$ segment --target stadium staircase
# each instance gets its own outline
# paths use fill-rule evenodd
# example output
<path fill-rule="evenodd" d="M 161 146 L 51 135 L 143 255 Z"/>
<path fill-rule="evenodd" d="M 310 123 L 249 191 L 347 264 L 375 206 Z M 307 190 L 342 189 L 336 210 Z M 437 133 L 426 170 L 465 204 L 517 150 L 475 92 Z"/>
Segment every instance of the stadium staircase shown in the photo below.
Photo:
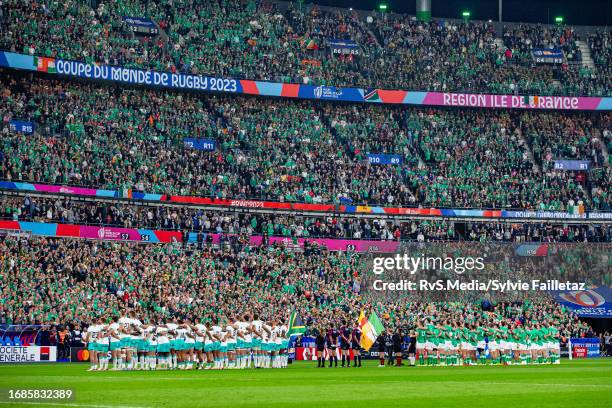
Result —
<path fill-rule="evenodd" d="M 596 69 L 594 62 L 592 58 L 590 49 L 588 45 L 585 41 L 577 41 L 577 43 L 582 54 L 582 65 L 587 68 L 588 68 L 593 71 L 597 70 Z"/>

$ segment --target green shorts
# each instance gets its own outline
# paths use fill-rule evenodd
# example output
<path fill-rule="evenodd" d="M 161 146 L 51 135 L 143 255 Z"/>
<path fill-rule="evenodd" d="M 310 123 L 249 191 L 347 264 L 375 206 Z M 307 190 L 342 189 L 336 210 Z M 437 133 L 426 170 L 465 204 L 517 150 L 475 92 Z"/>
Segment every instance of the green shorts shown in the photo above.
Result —
<path fill-rule="evenodd" d="M 162 353 L 166 353 L 170 352 L 170 343 L 167 343 L 163 344 L 158 344 L 157 347 L 157 352 Z"/>
<path fill-rule="evenodd" d="M 212 343 L 205 343 L 204 346 L 203 350 L 206 352 L 210 352 L 213 351 L 214 344 Z"/>
<path fill-rule="evenodd" d="M 195 348 L 195 342 L 184 342 L 183 349 L 184 350 L 191 350 Z"/>
<path fill-rule="evenodd" d="M 227 344 L 223 345 L 223 344 L 219 346 L 219 351 L 223 353 L 229 352 L 228 351 L 228 346 Z"/>
<path fill-rule="evenodd" d="M 216 351 L 220 350 L 221 346 L 221 343 L 219 342 L 213 342 L 212 345 L 212 351 Z"/>
<path fill-rule="evenodd" d="M 108 352 L 109 348 L 109 345 L 107 344 L 101 344 L 97 343 L 96 346 L 96 350 L 99 352 L 103 352 L 101 353 Z"/>
<path fill-rule="evenodd" d="M 120 341 L 116 341 L 114 342 L 110 342 L 110 350 L 113 351 L 117 350 L 121 348 L 121 343 Z"/>
<path fill-rule="evenodd" d="M 204 346 L 204 344 L 205 343 L 201 342 L 196 341 L 194 345 L 194 349 L 197 350 L 203 350 Z"/>
<path fill-rule="evenodd" d="M 87 350 L 91 351 L 95 351 L 97 350 L 96 345 L 96 343 L 89 342 L 87 346 Z"/>

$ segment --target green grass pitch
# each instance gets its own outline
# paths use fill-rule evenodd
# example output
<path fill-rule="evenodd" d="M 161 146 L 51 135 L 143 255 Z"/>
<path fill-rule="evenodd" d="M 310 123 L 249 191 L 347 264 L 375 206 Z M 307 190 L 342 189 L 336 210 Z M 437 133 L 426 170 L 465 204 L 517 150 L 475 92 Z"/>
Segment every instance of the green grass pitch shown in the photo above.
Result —
<path fill-rule="evenodd" d="M 103 372 L 87 372 L 87 364 L 0 365 L 0 388 L 3 393 L 0 406 L 49 407 L 63 406 L 100 408 L 121 407 L 366 407 L 489 407 L 556 407 L 612 407 L 612 359 L 589 360 L 563 360 L 561 365 L 494 367 L 392 367 L 378 368 L 375 361 L 368 361 L 364 368 L 351 368 L 317 369 L 311 362 L 300 362 L 284 369 L 207 371 Z M 8 388 L 14 389 L 35 388 L 42 389 L 72 388 L 76 394 L 74 400 L 65 402 L 55 401 L 51 404 L 40 402 L 15 403 L 7 400 Z"/>

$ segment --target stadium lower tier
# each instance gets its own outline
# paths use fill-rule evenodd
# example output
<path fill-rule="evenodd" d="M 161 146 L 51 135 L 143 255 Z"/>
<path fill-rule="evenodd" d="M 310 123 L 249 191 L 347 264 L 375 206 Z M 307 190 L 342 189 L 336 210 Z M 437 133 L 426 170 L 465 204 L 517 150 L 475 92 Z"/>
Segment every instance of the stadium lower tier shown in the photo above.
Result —
<path fill-rule="evenodd" d="M 292 311 L 298 311 L 308 329 L 313 332 L 339 328 L 356 322 L 359 312 L 378 313 L 387 328 L 416 328 L 430 324 L 455 326 L 473 330 L 478 327 L 511 327 L 520 322 L 523 327 L 555 327 L 563 337 L 578 337 L 590 331 L 589 326 L 547 292 L 501 293 L 494 297 L 481 293 L 456 292 L 444 301 L 429 300 L 416 294 L 398 297 L 377 297 L 367 290 L 369 254 L 308 249 L 303 251 L 281 246 L 260 246 L 240 245 L 186 250 L 174 244 L 142 244 L 36 237 L 29 238 L 8 236 L 0 238 L 0 321 L 5 324 L 36 324 L 51 323 L 86 327 L 100 322 L 109 323 L 116 317 L 135 314 L 142 322 L 157 325 L 179 319 L 207 322 L 225 321 L 252 314 L 267 322 L 286 322 Z M 564 255 L 574 270 L 563 267 L 556 275 L 561 281 L 579 275 L 581 281 L 589 281 L 587 269 L 595 269 L 589 258 L 566 248 Z M 512 271 L 512 277 L 535 278 L 541 268 L 528 258 L 521 258 L 521 264 Z M 431 338 L 443 338 L 436 332 Z"/>
<path fill-rule="evenodd" d="M 2 73 L 0 180 L 11 182 L 25 181 L 167 195 L 185 195 L 224 199 L 252 199 L 291 203 L 325 203 L 356 206 L 478 208 L 552 210 L 580 213 L 587 210 L 610 210 L 612 206 L 608 192 L 611 172 L 605 146 L 611 147 L 610 113 L 566 113 L 460 109 L 417 109 L 393 106 L 365 106 L 244 97 L 201 95 L 51 80 L 32 74 Z M 583 163 L 578 171 L 565 169 L 571 159 L 573 164 Z"/>

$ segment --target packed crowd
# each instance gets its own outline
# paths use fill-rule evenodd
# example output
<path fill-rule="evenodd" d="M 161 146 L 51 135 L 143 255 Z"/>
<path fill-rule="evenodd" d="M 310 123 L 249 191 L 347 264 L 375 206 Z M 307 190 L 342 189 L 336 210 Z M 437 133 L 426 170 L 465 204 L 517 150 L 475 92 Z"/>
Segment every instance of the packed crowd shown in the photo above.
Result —
<path fill-rule="evenodd" d="M 112 87 L 42 79 L 35 76 L 4 75 L 2 79 L 2 140 L 0 144 L 0 179 L 89 186 L 124 191 L 130 189 L 152 193 L 194 195 L 222 198 L 251 198 L 293 202 L 375 204 L 390 206 L 436 206 L 489 208 L 521 208 L 575 211 L 612 208 L 606 189 L 607 177 L 553 170 L 553 160 L 564 158 L 591 160 L 594 167 L 605 166 L 603 143 L 610 144 L 610 114 L 527 113 L 488 111 L 452 111 L 437 109 L 403 109 L 398 107 L 322 104 L 300 101 L 205 96 Z M 368 153 L 389 153 L 401 155 L 400 165 L 369 165 Z M 214 152 L 189 149 L 182 140 L 187 137 L 205 138 L 217 142 Z M 9 132 L 11 118 L 36 122 L 37 132 L 33 135 Z"/>
<path fill-rule="evenodd" d="M 444 220 L 414 220 L 359 218 L 348 216 L 316 216 L 289 214 L 244 213 L 234 210 L 206 210 L 184 206 L 149 206 L 118 202 L 84 201 L 71 198 L 39 197 L 22 197 L 0 196 L 0 219 L 19 221 L 49 222 L 180 231 L 210 234 L 233 235 L 254 235 L 277 236 L 289 238 L 329 238 L 408 241 L 419 242 L 468 241 L 483 242 L 612 242 L 612 226 L 601 225 L 545 224 L 525 224 L 472 222 Z"/>
<path fill-rule="evenodd" d="M 462 23 L 440 20 L 423 23 L 404 15 L 372 13 L 366 16 L 350 10 L 324 10 L 316 6 L 291 4 L 287 7 L 264 1 L 193 0 L 189 2 L 129 0 L 109 0 L 97 2 L 93 10 L 84 2 L 72 0 L 64 2 L 10 0 L 3 2 L 0 21 L 0 49 L 29 54 L 124 66 L 242 78 L 331 85 L 432 90 L 546 94 L 605 95 L 609 93 L 608 57 L 601 41 L 610 35 L 604 30 L 589 41 L 597 67 L 596 72 L 566 64 L 551 66 L 534 64 L 529 53 L 533 47 L 558 47 L 564 51 L 568 62 L 580 63 L 582 57 L 576 42 L 580 38 L 572 28 L 523 25 L 507 27 L 501 34 L 505 46 L 496 46 L 494 25 L 485 23 Z M 133 36 L 122 18 L 127 16 L 151 18 L 165 32 L 158 36 Z M 358 55 L 332 55 L 329 39 L 354 40 L 361 50 Z"/>
<path fill-rule="evenodd" d="M 385 320 L 388 327 L 403 325 L 415 327 L 426 319 L 438 322 L 451 318 L 471 324 L 486 319 L 507 322 L 554 325 L 562 336 L 579 336 L 589 330 L 588 326 L 561 305 L 539 293 L 533 298 L 527 297 L 512 301 L 468 301 L 458 297 L 454 302 L 433 303 L 414 301 L 394 301 L 369 298 L 361 285 L 367 269 L 365 254 L 319 251 L 296 251 L 279 246 L 216 248 L 183 251 L 178 246 L 43 238 L 22 239 L 7 236 L 0 240 L 0 261 L 2 276 L 0 287 L 0 319 L 3 324 L 26 324 L 57 323 L 77 325 L 95 323 L 102 318 L 106 322 L 132 312 L 145 322 L 165 322 L 176 318 L 214 322 L 223 316 L 257 315 L 264 321 L 285 321 L 293 310 L 298 310 L 309 327 L 318 327 L 327 321 L 336 322 L 339 317 L 346 316 L 347 321 L 355 321 L 360 310 L 377 311 Z"/>

